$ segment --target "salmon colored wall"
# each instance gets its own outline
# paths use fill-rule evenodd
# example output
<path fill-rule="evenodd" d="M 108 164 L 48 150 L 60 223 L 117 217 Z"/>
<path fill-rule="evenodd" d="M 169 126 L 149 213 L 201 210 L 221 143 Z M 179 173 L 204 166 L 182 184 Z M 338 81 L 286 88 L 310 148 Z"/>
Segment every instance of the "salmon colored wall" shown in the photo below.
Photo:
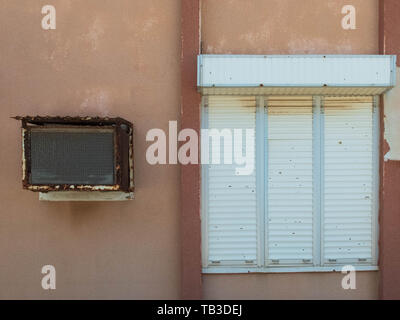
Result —
<path fill-rule="evenodd" d="M 290 273 L 283 274 L 223 275 L 209 275 L 203 276 L 204 299 L 311 299 L 378 299 L 378 272 L 356 272 L 356 289 L 342 290 L 341 283 L 344 275 L 340 273 L 304 273 L 300 274 Z"/>
<path fill-rule="evenodd" d="M 177 120 L 180 109 L 180 1 L 176 0 L 45 0 L 1 0 L 0 5 L 0 178 L 0 299 L 17 298 L 73 298 L 153 298 L 172 299 L 180 297 L 180 252 L 179 221 L 180 199 L 179 193 L 180 179 L 178 166 L 149 166 L 145 159 L 146 142 L 145 136 L 148 129 L 160 127 L 167 130 L 168 120 Z M 135 123 L 135 173 L 136 185 L 135 200 L 130 202 L 102 203 L 57 203 L 39 202 L 37 193 L 21 190 L 21 149 L 20 124 L 9 117 L 27 115 L 79 115 L 120 116 Z M 41 267 L 47 264 L 55 265 L 57 277 L 57 290 L 45 292 L 41 287 Z M 44 31 L 41 27 L 41 7 L 47 4 L 55 5 L 57 12 L 57 30 Z"/>
<path fill-rule="evenodd" d="M 355 0 L 351 1 L 333 0 L 279 0 L 202 0 L 202 43 L 203 53 L 212 54 L 379 54 L 379 37 L 378 0 Z M 265 299 L 374 299 L 378 298 L 378 272 L 358 272 L 357 277 L 357 290 L 343 290 L 340 285 L 343 275 L 339 273 L 314 273 L 235 275 L 203 275 L 203 296 L 207 299 L 240 299 L 244 298 Z M 344 30 L 341 26 L 341 7 L 350 3 L 356 7 L 356 30 Z"/>
<path fill-rule="evenodd" d="M 207 0 L 202 0 L 202 31 L 203 53 L 208 54 L 378 54 L 378 0 L 300 0 Z M 342 6 L 352 4 L 356 9 L 356 30 L 345 30 L 341 28 Z"/>

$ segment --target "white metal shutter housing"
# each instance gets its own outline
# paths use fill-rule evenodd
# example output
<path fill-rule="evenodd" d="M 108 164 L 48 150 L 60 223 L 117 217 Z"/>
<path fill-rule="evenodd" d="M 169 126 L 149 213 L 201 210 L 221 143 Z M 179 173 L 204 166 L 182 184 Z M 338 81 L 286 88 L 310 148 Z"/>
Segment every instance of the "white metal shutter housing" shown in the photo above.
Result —
<path fill-rule="evenodd" d="M 198 56 L 198 88 L 204 94 L 279 95 L 359 95 L 376 95 L 381 94 L 396 85 L 396 55 L 235 55 L 207 54 Z"/>
<path fill-rule="evenodd" d="M 267 263 L 283 265 L 298 264 L 313 264 L 313 258 L 313 118 L 312 97 L 269 96 L 268 100 L 267 133 L 267 146 L 265 156 L 268 160 L 267 181 L 266 239 Z"/>
<path fill-rule="evenodd" d="M 326 97 L 324 103 L 324 155 L 323 226 L 323 262 L 327 264 L 332 263 L 371 263 L 373 258 L 374 226 L 374 202 L 377 195 L 374 191 L 374 148 L 373 125 L 373 97 L 338 98 L 330 98 Z"/>
<path fill-rule="evenodd" d="M 207 238 L 208 260 L 205 264 L 218 265 L 249 265 L 257 263 L 257 214 L 256 191 L 256 174 L 255 169 L 251 175 L 236 175 L 237 164 L 223 164 L 223 142 L 220 146 L 221 164 L 209 164 L 205 190 L 208 201 L 205 205 L 207 212 L 206 220 Z M 254 97 L 209 96 L 207 109 L 208 117 L 208 129 L 231 129 L 233 138 L 233 129 L 255 129 L 256 113 L 256 101 Z M 233 146 L 233 153 L 242 152 L 246 149 L 245 140 L 245 132 L 243 132 L 242 146 L 241 150 Z M 210 160 L 212 151 L 216 151 L 215 147 L 210 141 Z"/>

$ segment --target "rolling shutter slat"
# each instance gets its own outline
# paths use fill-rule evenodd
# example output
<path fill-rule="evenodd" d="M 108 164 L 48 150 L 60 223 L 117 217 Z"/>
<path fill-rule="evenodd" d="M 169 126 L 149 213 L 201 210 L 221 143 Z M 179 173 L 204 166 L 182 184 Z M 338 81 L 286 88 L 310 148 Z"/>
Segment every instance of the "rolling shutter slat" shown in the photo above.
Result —
<path fill-rule="evenodd" d="M 223 143 L 221 143 L 221 164 L 208 164 L 208 217 L 207 221 L 208 235 L 208 264 L 218 263 L 228 265 L 256 263 L 257 257 L 256 175 L 254 170 L 251 175 L 236 175 L 237 164 L 222 164 L 223 154 Z M 209 96 L 208 101 L 208 129 L 255 129 L 256 103 L 255 97 Z M 243 145 L 241 151 L 233 145 L 233 153 L 245 151 L 245 131 L 243 131 Z M 210 144 L 210 154 L 214 149 Z"/>
<path fill-rule="evenodd" d="M 268 146 L 266 154 L 268 171 L 266 233 L 267 263 L 283 265 L 287 264 L 312 263 L 313 255 L 313 142 L 313 129 L 312 97 L 268 97 L 267 133 L 266 142 Z"/>
<path fill-rule="evenodd" d="M 324 201 L 323 224 L 323 263 L 331 263 L 371 262 L 372 257 L 373 211 L 373 166 L 373 110 L 372 97 L 350 98 L 336 98 L 325 98 L 324 106 L 325 112 L 325 123 L 324 138 L 325 142 L 324 159 Z"/>

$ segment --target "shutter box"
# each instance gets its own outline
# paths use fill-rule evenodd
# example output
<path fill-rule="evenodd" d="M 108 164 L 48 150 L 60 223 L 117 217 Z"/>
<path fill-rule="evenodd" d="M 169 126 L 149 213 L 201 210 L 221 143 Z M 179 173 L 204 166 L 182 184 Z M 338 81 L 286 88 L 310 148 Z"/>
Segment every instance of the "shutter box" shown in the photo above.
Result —
<path fill-rule="evenodd" d="M 91 201 L 96 200 L 123 200 L 132 198 L 133 187 L 133 124 L 121 118 L 77 117 L 26 117 L 14 117 L 22 122 L 23 156 L 23 188 L 31 191 L 40 192 L 40 200 L 76 201 L 83 200 Z"/>

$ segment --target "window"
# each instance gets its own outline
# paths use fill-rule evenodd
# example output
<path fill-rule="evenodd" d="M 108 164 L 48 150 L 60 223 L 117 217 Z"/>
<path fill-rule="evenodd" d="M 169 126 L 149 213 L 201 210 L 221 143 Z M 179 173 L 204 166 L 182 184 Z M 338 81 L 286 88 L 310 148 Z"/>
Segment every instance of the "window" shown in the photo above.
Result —
<path fill-rule="evenodd" d="M 213 161 L 202 166 L 202 234 L 203 272 L 318 271 L 334 270 L 343 265 L 350 264 L 360 269 L 376 269 L 377 258 L 378 174 L 378 114 L 377 97 L 371 96 L 203 96 L 203 128 L 219 130 L 221 136 L 209 136 L 210 154 L 220 154 L 220 163 Z M 243 155 L 249 145 L 254 145 L 254 170 L 249 174 L 238 174 L 238 164 L 222 161 L 227 155 L 226 150 L 233 150 L 233 158 Z M 256 134 L 244 137 L 238 141 L 234 135 L 235 129 L 253 129 Z M 232 136 L 227 135 L 226 129 L 232 132 Z"/>

